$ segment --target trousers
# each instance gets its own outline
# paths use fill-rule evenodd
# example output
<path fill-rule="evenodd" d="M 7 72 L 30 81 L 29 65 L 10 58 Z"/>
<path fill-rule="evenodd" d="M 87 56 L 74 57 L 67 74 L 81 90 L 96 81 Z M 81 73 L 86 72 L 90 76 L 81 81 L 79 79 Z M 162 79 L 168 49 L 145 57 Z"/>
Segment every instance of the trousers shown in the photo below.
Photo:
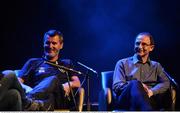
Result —
<path fill-rule="evenodd" d="M 152 105 L 151 100 L 148 96 L 143 87 L 140 81 L 135 80 L 131 80 L 133 81 L 130 81 L 128 85 L 124 88 L 119 96 L 117 96 L 117 104 L 118 108 L 126 110 L 135 111 L 139 111 L 137 110 L 144 111 L 151 111 L 153 110 L 153 106 Z"/>
<path fill-rule="evenodd" d="M 9 90 L 8 90 L 6 94 L 2 100 L 0 102 L 0 111 L 21 111 L 22 109 L 22 104 L 21 97 L 19 91 L 18 91 L 15 89 L 11 89 Z"/>
<path fill-rule="evenodd" d="M 65 93 L 63 88 L 59 81 L 58 77 L 56 76 L 51 76 L 44 78 L 40 83 L 33 88 L 33 90 L 26 94 L 29 98 L 33 98 L 37 100 L 41 100 L 44 101 L 44 104 L 46 108 L 49 108 L 49 110 L 52 110 L 60 108 L 64 108 L 64 109 L 68 107 L 67 100 L 66 96 L 65 98 Z"/>
<path fill-rule="evenodd" d="M 3 71 L 1 75 L 0 76 L 1 76 L 0 83 L 0 108 L 1 110 L 10 111 L 8 110 L 17 111 L 22 110 L 24 105 L 27 105 L 29 101 L 27 101 L 27 99 L 23 89 L 16 76 L 14 72 L 9 70 L 5 71 Z"/>

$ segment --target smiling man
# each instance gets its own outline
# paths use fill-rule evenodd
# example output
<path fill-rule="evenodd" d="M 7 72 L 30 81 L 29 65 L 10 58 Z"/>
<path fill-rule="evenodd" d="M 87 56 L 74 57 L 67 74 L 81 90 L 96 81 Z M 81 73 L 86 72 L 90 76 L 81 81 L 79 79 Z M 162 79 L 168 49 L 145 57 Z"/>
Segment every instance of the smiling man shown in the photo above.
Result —
<path fill-rule="evenodd" d="M 158 110 L 157 103 L 159 100 L 161 96 L 161 94 L 165 93 L 169 87 L 169 81 L 165 74 L 163 69 L 160 63 L 150 60 L 149 54 L 152 52 L 155 46 L 153 38 L 151 34 L 147 32 L 143 32 L 139 34 L 138 34 L 135 40 L 134 48 L 135 52 L 134 56 L 122 59 L 118 61 L 115 67 L 113 79 L 113 91 L 117 97 L 116 102 L 120 109 L 136 111 L 139 110 L 147 111 L 152 110 Z"/>
<path fill-rule="evenodd" d="M 19 78 L 21 82 L 31 87 L 32 89 L 27 92 L 27 96 L 30 98 L 37 100 L 42 100 L 44 108 L 40 108 L 40 110 L 54 110 L 54 108 L 65 108 L 63 109 L 70 107 L 69 105 L 68 107 L 70 101 L 68 100 L 71 95 L 70 91 L 70 87 L 75 88 L 80 87 L 80 81 L 78 77 L 73 73 L 68 73 L 68 77 L 66 70 L 56 68 L 49 64 L 48 64 L 44 62 L 48 62 L 56 64 L 67 67 L 72 68 L 72 64 L 71 60 L 67 59 L 60 59 L 60 51 L 63 47 L 63 36 L 61 32 L 56 30 L 49 30 L 49 31 L 45 33 L 43 43 L 44 50 L 44 54 L 42 58 L 32 58 L 27 61 L 19 74 Z M 70 82 L 68 84 L 68 78 L 70 78 Z"/>

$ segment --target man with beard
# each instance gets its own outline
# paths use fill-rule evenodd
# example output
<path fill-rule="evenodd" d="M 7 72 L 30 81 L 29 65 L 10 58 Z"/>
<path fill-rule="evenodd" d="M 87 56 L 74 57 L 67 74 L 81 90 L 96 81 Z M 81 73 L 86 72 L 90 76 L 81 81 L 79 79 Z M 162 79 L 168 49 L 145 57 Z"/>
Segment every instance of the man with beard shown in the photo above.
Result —
<path fill-rule="evenodd" d="M 135 43 L 134 48 L 135 52 L 134 56 L 122 59 L 118 61 L 115 67 L 113 79 L 113 92 L 115 93 L 116 97 L 116 101 L 119 108 L 125 110 L 129 110 L 133 111 L 140 110 L 146 111 L 153 110 L 157 110 L 157 103 L 158 99 L 161 95 L 162 94 L 166 92 L 170 85 L 170 83 L 160 63 L 150 60 L 149 54 L 153 51 L 155 45 L 154 42 L 153 38 L 151 34 L 147 32 L 143 32 L 139 34 L 138 34 L 135 40 Z"/>
<path fill-rule="evenodd" d="M 53 110 L 56 108 L 64 108 L 64 109 L 69 107 L 69 99 L 71 88 L 76 88 L 80 87 L 80 81 L 78 77 L 73 73 L 70 72 L 69 71 L 67 75 L 67 70 L 61 69 L 60 69 L 49 64 L 45 62 L 48 62 L 70 68 L 72 68 L 72 64 L 71 60 L 67 59 L 60 59 L 60 51 L 63 47 L 63 36 L 61 32 L 56 30 L 50 30 L 44 34 L 44 54 L 42 58 L 32 58 L 27 61 L 21 70 L 18 77 L 21 82 L 31 87 L 27 94 L 28 97 L 37 100 L 42 100 L 43 102 L 44 109 L 41 110 Z M 68 82 L 68 77 L 70 80 L 70 82 Z"/>

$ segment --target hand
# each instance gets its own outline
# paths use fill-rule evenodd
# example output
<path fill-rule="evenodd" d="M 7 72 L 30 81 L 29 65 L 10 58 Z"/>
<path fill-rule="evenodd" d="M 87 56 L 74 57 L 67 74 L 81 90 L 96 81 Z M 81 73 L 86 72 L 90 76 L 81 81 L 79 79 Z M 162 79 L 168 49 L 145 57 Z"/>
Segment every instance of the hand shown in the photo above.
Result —
<path fill-rule="evenodd" d="M 148 86 L 142 83 L 143 86 L 145 91 L 146 91 L 149 98 L 152 96 L 153 96 L 153 94 L 152 90 L 147 87 Z"/>
<path fill-rule="evenodd" d="M 70 88 L 68 82 L 65 83 L 61 85 L 63 85 L 63 88 L 65 92 L 65 96 L 68 96 L 70 92 Z M 71 87 L 72 85 L 71 84 L 73 83 L 70 82 Z"/>
<path fill-rule="evenodd" d="M 148 93 L 149 99 L 152 95 L 153 97 L 153 94 L 152 89 L 151 91 L 149 88 Z"/>

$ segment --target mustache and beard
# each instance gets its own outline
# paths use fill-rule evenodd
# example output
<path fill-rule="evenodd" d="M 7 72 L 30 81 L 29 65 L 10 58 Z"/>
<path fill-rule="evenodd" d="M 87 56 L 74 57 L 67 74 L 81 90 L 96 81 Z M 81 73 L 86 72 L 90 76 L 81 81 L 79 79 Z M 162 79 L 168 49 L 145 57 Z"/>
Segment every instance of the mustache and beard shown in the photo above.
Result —
<path fill-rule="evenodd" d="M 44 47 L 44 54 L 47 59 L 51 59 L 55 57 L 59 54 L 59 50 L 58 50 L 54 48 L 52 48 Z"/>

